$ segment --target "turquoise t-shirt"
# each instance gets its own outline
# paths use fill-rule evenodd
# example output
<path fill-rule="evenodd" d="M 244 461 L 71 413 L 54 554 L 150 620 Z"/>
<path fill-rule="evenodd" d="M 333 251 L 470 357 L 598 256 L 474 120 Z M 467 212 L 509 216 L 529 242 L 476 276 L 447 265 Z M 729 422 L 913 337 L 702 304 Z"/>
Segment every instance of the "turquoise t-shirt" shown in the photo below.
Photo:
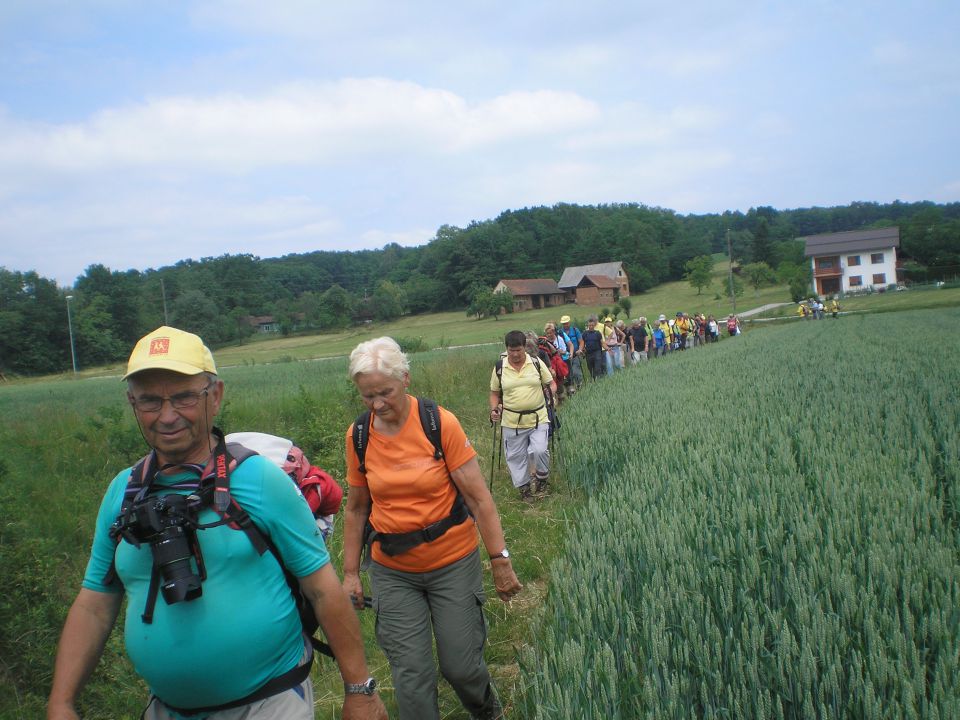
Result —
<path fill-rule="evenodd" d="M 116 552 L 116 569 L 127 595 L 125 626 L 126 650 L 136 670 L 159 698 L 176 707 L 202 707 L 221 704 L 245 697 L 273 678 L 295 667 L 304 652 L 299 616 L 280 567 L 271 551 L 258 556 L 247 534 L 224 525 L 197 532 L 207 573 L 200 598 L 168 605 L 158 592 L 152 625 L 142 621 L 151 574 L 152 552 L 147 542 L 138 549 L 124 540 L 116 546 L 107 533 L 119 513 L 130 472 L 128 468 L 113 480 L 100 506 L 91 555 L 83 582 L 85 589 L 101 592 L 120 592 L 120 588 L 102 584 Z M 237 467 L 230 477 L 230 493 L 277 548 L 290 572 L 299 577 L 308 576 L 330 561 L 327 549 L 309 508 L 297 487 L 275 464 L 260 456 L 252 456 Z M 185 474 L 156 478 L 155 488 L 190 477 Z M 200 523 L 215 522 L 220 517 L 210 508 L 201 511 Z"/>

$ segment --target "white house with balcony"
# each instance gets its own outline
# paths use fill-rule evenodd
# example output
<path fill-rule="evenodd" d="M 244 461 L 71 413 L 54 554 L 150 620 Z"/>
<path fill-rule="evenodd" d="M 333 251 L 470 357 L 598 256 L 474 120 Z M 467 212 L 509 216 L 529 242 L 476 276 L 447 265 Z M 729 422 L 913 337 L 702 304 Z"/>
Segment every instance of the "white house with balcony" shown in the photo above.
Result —
<path fill-rule="evenodd" d="M 876 229 L 815 235 L 799 238 L 805 241 L 805 255 L 810 258 L 813 278 L 813 288 L 818 296 L 824 296 L 870 289 L 883 289 L 898 282 L 898 267 L 897 250 L 900 245 L 899 227 L 887 227 Z"/>

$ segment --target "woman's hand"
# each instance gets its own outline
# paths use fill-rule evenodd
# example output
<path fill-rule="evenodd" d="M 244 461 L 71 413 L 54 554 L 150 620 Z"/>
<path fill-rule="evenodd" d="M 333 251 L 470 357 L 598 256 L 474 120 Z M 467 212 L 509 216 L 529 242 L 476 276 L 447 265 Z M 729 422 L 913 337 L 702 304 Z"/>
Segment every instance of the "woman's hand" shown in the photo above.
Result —
<path fill-rule="evenodd" d="M 354 573 L 345 573 L 342 583 L 343 588 L 345 592 L 350 598 L 355 609 L 360 610 L 365 609 L 362 583 L 358 574 Z"/>
<path fill-rule="evenodd" d="M 491 560 L 491 566 L 494 583 L 498 596 L 503 602 L 510 602 L 514 596 L 522 590 L 522 586 L 513 570 L 511 562 L 509 558 L 500 557 Z"/>

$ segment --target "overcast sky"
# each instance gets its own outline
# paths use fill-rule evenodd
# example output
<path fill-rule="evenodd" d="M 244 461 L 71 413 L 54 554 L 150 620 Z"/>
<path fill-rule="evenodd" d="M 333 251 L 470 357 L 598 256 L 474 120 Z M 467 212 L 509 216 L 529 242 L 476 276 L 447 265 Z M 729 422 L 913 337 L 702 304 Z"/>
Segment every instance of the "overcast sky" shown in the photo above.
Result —
<path fill-rule="evenodd" d="M 0 267 L 35 271 L 68 286 L 93 262 L 118 270 L 156 268 L 183 259 L 242 253 L 266 257 L 323 249 L 340 250 L 426 243 L 443 223 L 459 226 L 496 217 L 503 210 L 559 203 L 637 202 L 687 213 L 839 205 L 855 201 L 960 201 L 960 2 L 858 0 L 773 2 L 669 1 L 434 2 L 287 0 L 126 1 L 122 0 L 4 0 L 0 5 Z"/>

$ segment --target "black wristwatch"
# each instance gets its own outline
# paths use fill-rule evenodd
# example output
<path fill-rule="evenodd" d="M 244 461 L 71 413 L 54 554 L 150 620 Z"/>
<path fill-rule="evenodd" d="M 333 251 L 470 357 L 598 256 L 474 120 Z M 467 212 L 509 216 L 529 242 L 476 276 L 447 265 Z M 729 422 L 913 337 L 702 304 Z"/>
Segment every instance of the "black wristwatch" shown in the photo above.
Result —
<path fill-rule="evenodd" d="M 365 682 L 353 684 L 349 683 L 344 683 L 344 691 L 346 695 L 355 694 L 371 696 L 376 693 L 377 683 L 375 677 L 369 677 Z"/>

